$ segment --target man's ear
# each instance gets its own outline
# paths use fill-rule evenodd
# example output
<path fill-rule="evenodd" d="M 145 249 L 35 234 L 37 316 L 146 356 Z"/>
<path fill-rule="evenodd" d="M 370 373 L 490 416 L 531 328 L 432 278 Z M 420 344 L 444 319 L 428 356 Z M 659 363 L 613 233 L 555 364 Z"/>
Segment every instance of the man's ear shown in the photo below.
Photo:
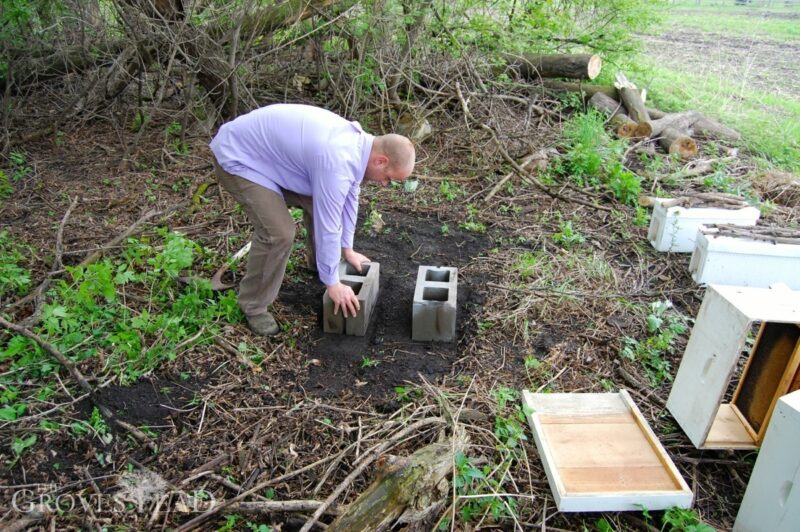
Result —
<path fill-rule="evenodd" d="M 389 160 L 388 156 L 381 154 L 380 154 L 376 156 L 375 161 L 378 166 L 382 168 L 388 166 L 389 164 Z"/>

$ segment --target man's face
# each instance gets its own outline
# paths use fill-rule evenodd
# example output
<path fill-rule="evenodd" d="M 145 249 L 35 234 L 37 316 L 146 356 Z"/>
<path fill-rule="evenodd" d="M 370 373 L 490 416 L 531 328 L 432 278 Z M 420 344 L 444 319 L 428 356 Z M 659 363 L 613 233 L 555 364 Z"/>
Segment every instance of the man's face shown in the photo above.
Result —
<path fill-rule="evenodd" d="M 408 178 L 413 170 L 413 167 L 409 168 L 393 168 L 388 164 L 388 160 L 384 161 L 381 158 L 368 165 L 365 174 L 365 178 L 369 181 L 379 184 L 386 187 L 392 181 L 402 182 Z"/>

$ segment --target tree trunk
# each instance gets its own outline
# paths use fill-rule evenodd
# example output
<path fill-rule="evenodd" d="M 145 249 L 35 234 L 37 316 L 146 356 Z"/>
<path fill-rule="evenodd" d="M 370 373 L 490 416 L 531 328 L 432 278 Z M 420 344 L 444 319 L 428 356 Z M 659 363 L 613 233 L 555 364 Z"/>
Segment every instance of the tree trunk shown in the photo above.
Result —
<path fill-rule="evenodd" d="M 677 154 L 684 160 L 688 160 L 696 157 L 698 150 L 697 144 L 692 138 L 681 132 L 672 128 L 668 127 L 663 130 L 659 139 L 660 144 L 670 155 Z"/>
<path fill-rule="evenodd" d="M 604 85 L 592 85 L 575 82 L 567 82 L 555 80 L 549 80 L 545 79 L 540 82 L 545 88 L 556 91 L 565 92 L 580 92 L 586 99 L 590 98 L 595 94 L 599 92 L 611 98 L 620 101 L 619 93 L 616 87 Z"/>
<path fill-rule="evenodd" d="M 438 493 L 437 486 L 452 472 L 454 455 L 466 449 L 467 441 L 462 429 L 451 441 L 443 443 L 435 443 L 422 448 L 403 460 L 402 464 L 377 480 L 349 505 L 345 512 L 330 525 L 328 529 L 343 532 L 379 531 L 387 530 L 402 514 L 420 512 L 446 494 Z"/>
<path fill-rule="evenodd" d="M 574 54 L 552 55 L 527 54 L 521 55 L 505 54 L 505 58 L 509 65 L 518 68 L 522 77 L 531 80 L 536 80 L 543 78 L 564 77 L 574 79 L 595 79 L 600 73 L 602 66 L 602 61 L 599 56 L 587 54 Z"/>
<path fill-rule="evenodd" d="M 707 117 L 697 111 L 697 119 L 690 125 L 695 134 L 703 137 L 724 139 L 731 141 L 738 141 L 742 138 L 739 132 L 720 123 L 713 119 Z M 669 114 L 657 109 L 651 108 L 647 108 L 648 113 L 652 118 L 657 119 L 663 118 Z"/>
<path fill-rule="evenodd" d="M 695 134 L 705 137 L 712 138 L 718 138 L 733 141 L 738 141 L 742 138 L 739 132 L 701 114 L 700 116 L 692 125 Z"/>
<path fill-rule="evenodd" d="M 637 124 L 625 114 L 624 109 L 620 103 L 603 93 L 599 92 L 593 95 L 589 100 L 588 105 L 602 112 L 609 117 L 609 122 L 619 138 L 633 138 L 636 134 Z"/>
<path fill-rule="evenodd" d="M 638 123 L 649 122 L 650 118 L 645 106 L 639 90 L 637 89 L 626 87 L 618 88 L 621 101 L 623 102 L 631 118 Z"/>
<path fill-rule="evenodd" d="M 668 114 L 656 120 L 652 120 L 650 123 L 652 127 L 652 136 L 659 136 L 668 126 L 679 131 L 687 131 L 701 116 L 698 112 L 692 111 L 685 111 L 687 112 Z"/>

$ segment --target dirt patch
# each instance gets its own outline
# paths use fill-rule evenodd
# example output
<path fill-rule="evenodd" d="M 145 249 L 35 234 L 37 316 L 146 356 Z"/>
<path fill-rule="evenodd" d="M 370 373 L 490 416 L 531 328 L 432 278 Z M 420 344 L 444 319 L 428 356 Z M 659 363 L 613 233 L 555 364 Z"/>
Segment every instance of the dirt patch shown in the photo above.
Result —
<path fill-rule="evenodd" d="M 144 426 L 155 429 L 172 427 L 202 387 L 199 383 L 190 381 L 180 382 L 155 378 L 153 379 L 143 379 L 132 385 L 128 386 L 113 385 L 100 390 L 97 395 L 98 400 L 122 420 L 140 427 Z M 94 404 L 87 399 L 77 404 L 77 413 L 90 415 Z"/>
<path fill-rule="evenodd" d="M 660 36 L 642 36 L 647 55 L 656 59 L 658 64 L 680 71 L 687 71 L 699 76 L 713 75 L 725 80 L 731 80 L 740 84 L 743 90 L 761 90 L 793 99 L 800 90 L 800 66 L 794 58 L 800 56 L 800 43 L 788 43 L 754 37 L 748 37 L 687 31 L 674 31 Z"/>
<path fill-rule="evenodd" d="M 321 304 L 322 290 L 316 279 L 284 285 L 279 300 L 288 306 L 300 305 L 317 315 L 317 326 L 309 337 L 308 356 L 313 362 L 303 386 L 311 395 L 322 396 L 357 394 L 383 398 L 393 395 L 393 388 L 407 381 L 420 382 L 420 376 L 433 380 L 450 372 L 457 355 L 457 347 L 474 329 L 473 311 L 483 303 L 483 297 L 474 289 L 484 281 L 484 275 L 464 271 L 464 267 L 488 248 L 492 241 L 488 235 L 452 229 L 443 237 L 440 223 L 430 218 L 416 218 L 400 212 L 390 212 L 383 215 L 386 226 L 382 233 L 372 235 L 362 229 L 357 236 L 357 249 L 381 265 L 380 293 L 367 334 L 361 337 L 322 333 L 321 324 Z M 457 341 L 449 343 L 412 341 L 412 302 L 419 265 L 452 266 L 459 268 L 457 331 Z"/>

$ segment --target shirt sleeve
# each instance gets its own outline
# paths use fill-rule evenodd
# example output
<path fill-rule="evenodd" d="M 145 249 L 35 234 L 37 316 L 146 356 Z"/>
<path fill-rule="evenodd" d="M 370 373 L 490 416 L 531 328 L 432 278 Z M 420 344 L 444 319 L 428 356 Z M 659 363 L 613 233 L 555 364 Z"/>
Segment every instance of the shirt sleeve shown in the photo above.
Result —
<path fill-rule="evenodd" d="M 360 184 L 354 184 L 350 189 L 348 194 L 344 201 L 342 218 L 343 226 L 341 245 L 342 248 L 352 248 L 354 241 L 354 235 L 356 227 L 359 203 L 360 188 Z"/>
<path fill-rule="evenodd" d="M 352 177 L 315 168 L 311 175 L 314 219 L 314 231 L 317 266 L 320 280 L 327 286 L 335 284 L 339 281 L 338 272 L 338 266 L 341 259 L 341 244 L 343 236 L 343 209 L 352 181 Z"/>

